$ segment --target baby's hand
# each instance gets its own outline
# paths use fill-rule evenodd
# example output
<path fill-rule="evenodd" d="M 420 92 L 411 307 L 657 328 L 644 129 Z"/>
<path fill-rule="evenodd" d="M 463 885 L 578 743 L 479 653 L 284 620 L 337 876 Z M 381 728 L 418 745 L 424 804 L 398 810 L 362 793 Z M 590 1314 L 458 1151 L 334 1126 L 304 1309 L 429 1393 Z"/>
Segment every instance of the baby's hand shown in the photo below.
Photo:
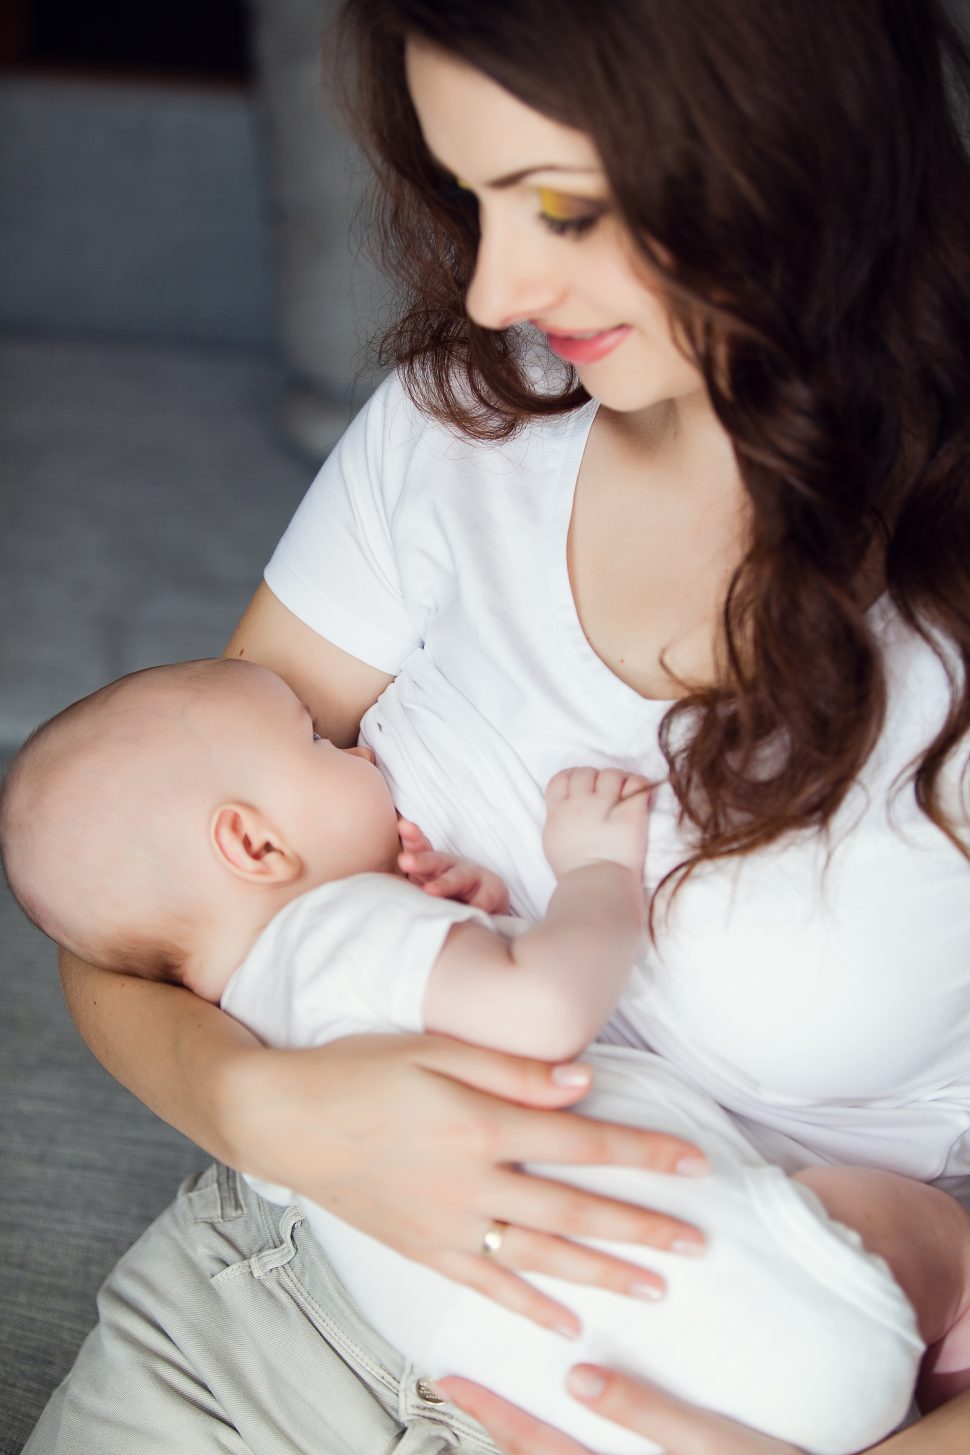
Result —
<path fill-rule="evenodd" d="M 399 817 L 398 824 L 403 848 L 397 862 L 409 880 L 430 895 L 450 898 L 476 907 L 490 914 L 507 915 L 509 911 L 509 897 L 507 887 L 497 874 L 458 856 L 435 851 L 422 831 L 416 824 Z"/>
<path fill-rule="evenodd" d="M 561 771 L 552 778 L 546 790 L 547 819 L 543 837 L 543 846 L 550 865 L 559 878 L 574 869 L 598 862 L 613 862 L 642 875 L 646 851 L 650 782 L 642 776 L 614 769 L 573 768 Z"/>

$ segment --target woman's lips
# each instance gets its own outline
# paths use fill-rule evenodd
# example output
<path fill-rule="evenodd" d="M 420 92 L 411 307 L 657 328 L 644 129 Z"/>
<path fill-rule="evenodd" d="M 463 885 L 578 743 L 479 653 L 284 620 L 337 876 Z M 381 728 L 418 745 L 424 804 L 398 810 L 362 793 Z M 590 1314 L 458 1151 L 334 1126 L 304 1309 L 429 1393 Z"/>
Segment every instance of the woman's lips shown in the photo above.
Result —
<path fill-rule="evenodd" d="M 579 363 L 587 363 L 599 360 L 611 352 L 624 340 L 631 330 L 631 326 L 624 325 L 583 336 L 554 333 L 546 331 L 549 347 L 558 355 L 572 362 Z"/>

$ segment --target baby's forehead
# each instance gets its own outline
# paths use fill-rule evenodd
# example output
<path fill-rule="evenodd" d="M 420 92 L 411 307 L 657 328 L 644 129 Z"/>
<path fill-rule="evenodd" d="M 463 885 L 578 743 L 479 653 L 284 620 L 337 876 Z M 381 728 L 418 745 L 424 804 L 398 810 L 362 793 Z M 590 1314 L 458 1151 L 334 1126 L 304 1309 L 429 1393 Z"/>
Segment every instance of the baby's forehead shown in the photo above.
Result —
<path fill-rule="evenodd" d="M 154 781 L 153 763 L 163 758 L 169 767 L 183 763 L 186 769 L 204 759 L 210 765 L 222 746 L 232 746 L 236 758 L 247 737 L 242 725 L 257 722 L 261 705 L 291 694 L 283 682 L 268 670 L 221 659 L 146 670 L 109 686 L 89 700 L 78 718 L 68 719 L 50 747 L 70 778 L 96 758 L 99 777 L 106 775 L 121 789 L 137 793 L 139 786 L 135 774 L 144 773 Z M 74 760 L 75 774 L 65 760 Z"/>
<path fill-rule="evenodd" d="M 253 664 L 237 662 L 230 659 L 216 659 L 173 669 L 164 668 L 131 679 L 131 709 L 136 713 L 162 714 L 174 721 L 191 717 L 192 713 L 237 709 L 245 701 L 273 690 L 273 683 L 287 691 L 276 675 Z"/>

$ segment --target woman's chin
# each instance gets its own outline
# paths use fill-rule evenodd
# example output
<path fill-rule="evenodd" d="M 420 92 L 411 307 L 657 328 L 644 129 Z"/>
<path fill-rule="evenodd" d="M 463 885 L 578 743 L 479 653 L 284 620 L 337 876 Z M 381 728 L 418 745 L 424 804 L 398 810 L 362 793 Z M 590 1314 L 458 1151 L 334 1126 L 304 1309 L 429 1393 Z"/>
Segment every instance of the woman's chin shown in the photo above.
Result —
<path fill-rule="evenodd" d="M 672 378 L 668 376 L 651 379 L 648 374 L 607 359 L 600 362 L 574 366 L 584 388 L 602 407 L 620 414 L 636 414 L 679 399 L 697 395 L 704 388 L 701 376 L 691 369 L 689 377 Z"/>

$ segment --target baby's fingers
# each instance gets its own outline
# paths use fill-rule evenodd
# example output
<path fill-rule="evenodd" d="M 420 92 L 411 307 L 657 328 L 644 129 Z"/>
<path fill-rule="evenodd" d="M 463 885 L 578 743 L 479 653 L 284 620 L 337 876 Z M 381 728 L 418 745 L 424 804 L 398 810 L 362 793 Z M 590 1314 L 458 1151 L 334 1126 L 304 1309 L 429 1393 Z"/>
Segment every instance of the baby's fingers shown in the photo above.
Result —
<path fill-rule="evenodd" d="M 406 852 L 419 852 L 432 850 L 432 845 L 418 825 L 399 816 L 398 821 L 398 829 L 402 845 L 402 849 Z"/>
<path fill-rule="evenodd" d="M 472 902 L 471 897 L 477 894 L 481 886 L 482 877 L 481 870 L 467 861 L 460 861 L 451 865 L 422 884 L 423 891 L 440 897 L 459 898 L 464 902 Z"/>
<path fill-rule="evenodd" d="M 399 867 L 413 879 L 422 881 L 435 878 L 456 865 L 455 856 L 432 850 L 412 850 L 406 847 L 398 857 Z"/>

